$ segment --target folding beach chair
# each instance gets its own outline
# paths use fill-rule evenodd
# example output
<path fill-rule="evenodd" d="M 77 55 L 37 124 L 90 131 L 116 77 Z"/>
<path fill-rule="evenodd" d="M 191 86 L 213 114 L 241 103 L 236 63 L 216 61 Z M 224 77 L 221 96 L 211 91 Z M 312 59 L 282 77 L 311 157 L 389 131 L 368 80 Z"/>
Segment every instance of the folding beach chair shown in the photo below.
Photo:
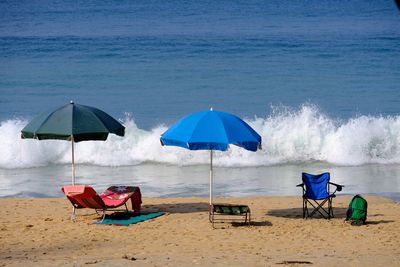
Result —
<path fill-rule="evenodd" d="M 318 213 L 323 217 L 327 219 L 333 218 L 332 200 L 335 196 L 336 191 L 341 191 L 344 186 L 330 182 L 330 174 L 331 173 L 328 172 L 317 175 L 306 173 L 302 173 L 302 179 L 303 183 L 296 186 L 302 187 L 303 191 L 303 218 L 310 217 L 317 213 Z M 308 207 L 309 203 L 311 205 L 310 209 L 314 208 L 313 209 L 310 214 Z M 331 186 L 335 186 L 335 190 L 331 193 Z M 327 207 L 323 206 L 327 203 Z"/>
<path fill-rule="evenodd" d="M 132 205 L 132 209 L 136 211 L 140 211 L 141 203 L 141 195 L 139 187 L 125 186 L 112 186 L 100 195 L 91 187 L 86 185 L 70 185 L 62 187 L 62 191 L 70 201 L 73 206 L 73 210 L 71 218 L 74 222 L 76 215 L 76 209 L 85 208 L 89 208 L 94 209 L 97 213 L 101 212 L 103 221 L 107 211 L 121 211 L 117 209 L 118 207 L 125 206 L 124 211 L 128 212 L 128 208 L 126 204 L 129 199 L 131 199 Z"/>

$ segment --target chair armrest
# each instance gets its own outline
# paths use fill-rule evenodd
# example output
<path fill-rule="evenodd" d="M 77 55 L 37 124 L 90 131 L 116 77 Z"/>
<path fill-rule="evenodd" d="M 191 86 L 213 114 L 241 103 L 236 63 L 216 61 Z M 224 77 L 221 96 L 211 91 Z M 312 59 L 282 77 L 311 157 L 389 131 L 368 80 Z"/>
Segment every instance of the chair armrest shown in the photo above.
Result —
<path fill-rule="evenodd" d="M 341 190 L 342 192 L 342 188 L 344 187 L 344 185 L 340 185 L 332 182 L 329 182 L 329 184 L 336 186 L 337 189 L 336 190 L 340 192 Z"/>
<path fill-rule="evenodd" d="M 296 187 L 303 187 L 304 185 L 304 183 L 303 183 L 296 185 Z"/>

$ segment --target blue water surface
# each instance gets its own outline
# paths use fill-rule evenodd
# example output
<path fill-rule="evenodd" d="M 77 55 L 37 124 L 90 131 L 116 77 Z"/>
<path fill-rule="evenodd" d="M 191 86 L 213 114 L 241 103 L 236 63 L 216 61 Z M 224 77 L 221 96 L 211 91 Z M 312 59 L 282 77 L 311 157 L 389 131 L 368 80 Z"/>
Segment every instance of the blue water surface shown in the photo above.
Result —
<path fill-rule="evenodd" d="M 384 115 L 397 115 L 400 97 L 400 13 L 393 1 L 100 1 L 0 1 L 0 121 L 16 117 L 30 118 L 43 110 L 61 105 L 73 99 L 78 103 L 96 106 L 118 117 L 123 117 L 125 112 L 131 113 L 139 126 L 148 129 L 163 123 L 168 125 L 188 113 L 213 107 L 247 117 L 266 116 L 271 112 L 271 106 L 297 107 L 305 103 L 313 103 L 333 117 L 346 118 L 361 114 Z"/>

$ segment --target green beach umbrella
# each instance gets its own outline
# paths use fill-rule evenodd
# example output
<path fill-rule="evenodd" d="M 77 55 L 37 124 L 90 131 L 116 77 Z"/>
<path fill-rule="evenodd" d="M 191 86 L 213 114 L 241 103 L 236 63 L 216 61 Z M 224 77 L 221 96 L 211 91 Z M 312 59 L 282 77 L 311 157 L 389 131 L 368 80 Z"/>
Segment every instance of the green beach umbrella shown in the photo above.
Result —
<path fill-rule="evenodd" d="M 44 113 L 36 117 L 27 125 L 21 130 L 21 139 L 29 138 L 41 140 L 51 139 L 71 141 L 72 147 L 72 184 L 76 184 L 75 183 L 74 143 L 77 142 L 93 140 L 106 140 L 109 133 L 112 133 L 123 137 L 125 132 L 125 127 L 116 120 L 106 113 L 96 108 L 77 104 L 72 101 L 70 103 L 54 110 L 50 112 Z"/>

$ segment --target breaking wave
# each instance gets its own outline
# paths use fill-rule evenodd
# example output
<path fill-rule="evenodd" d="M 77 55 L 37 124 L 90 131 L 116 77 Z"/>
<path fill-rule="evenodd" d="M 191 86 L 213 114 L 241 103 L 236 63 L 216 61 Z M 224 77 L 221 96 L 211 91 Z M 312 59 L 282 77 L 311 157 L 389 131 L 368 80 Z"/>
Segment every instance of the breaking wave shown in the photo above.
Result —
<path fill-rule="evenodd" d="M 400 116 L 358 116 L 345 121 L 331 118 L 312 105 L 305 105 L 295 110 L 283 107 L 275 108 L 269 116 L 264 118 L 258 117 L 245 119 L 263 138 L 262 150 L 254 153 L 232 146 L 227 152 L 215 152 L 215 166 L 264 166 L 282 164 L 319 161 L 337 165 L 358 165 L 374 163 L 383 164 L 400 163 Z M 105 166 L 124 166 L 141 164 L 147 162 L 181 165 L 208 164 L 210 154 L 206 151 L 192 151 L 175 147 L 161 147 L 159 139 L 160 135 L 168 128 L 165 124 L 148 131 L 138 128 L 131 116 L 127 116 L 123 121 L 126 128 L 126 136 L 122 138 L 111 134 L 106 142 L 96 141 L 83 142 L 75 144 L 75 160 L 77 164 L 89 164 Z M 29 122 L 25 119 L 13 119 L 0 122 L 0 167 L 9 169 L 34 167 L 55 164 L 66 164 L 71 162 L 71 146 L 70 142 L 49 140 L 43 141 L 20 139 L 20 130 Z"/>

